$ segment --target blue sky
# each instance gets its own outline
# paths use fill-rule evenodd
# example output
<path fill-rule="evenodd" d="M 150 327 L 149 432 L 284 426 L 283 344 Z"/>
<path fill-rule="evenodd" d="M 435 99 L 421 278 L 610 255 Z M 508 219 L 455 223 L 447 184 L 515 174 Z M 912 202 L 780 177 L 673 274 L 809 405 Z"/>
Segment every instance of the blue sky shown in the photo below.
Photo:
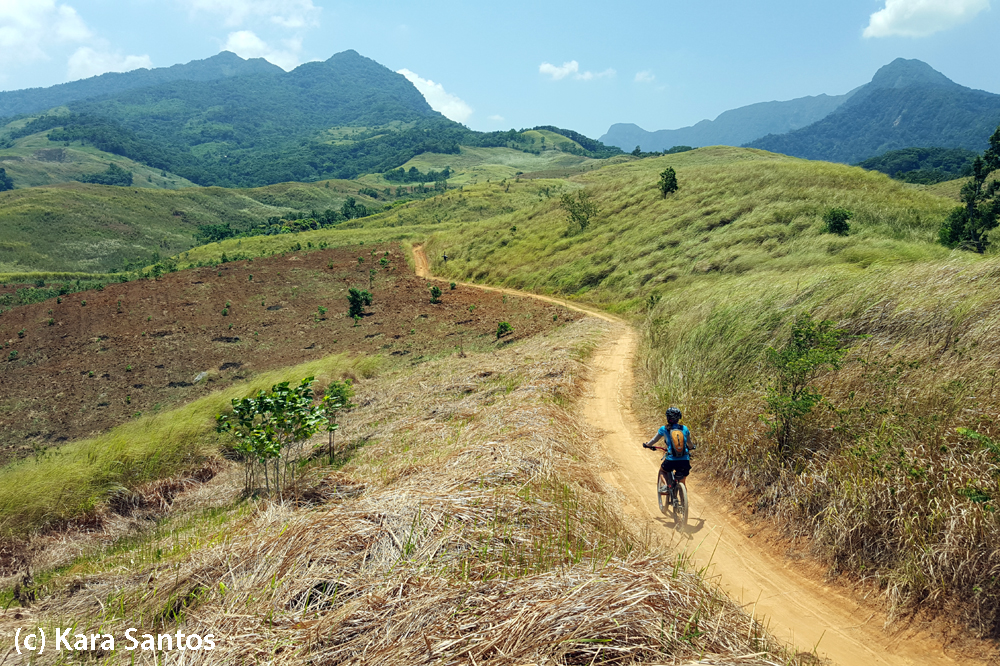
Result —
<path fill-rule="evenodd" d="M 605 2 L 562 2 L 510 3 L 292 0 L 0 0 L 0 90 L 41 87 L 111 71 L 166 66 L 207 57 L 227 48 L 245 57 L 264 57 L 286 69 L 351 48 L 412 79 L 435 108 L 477 130 L 493 130 L 551 124 L 599 137 L 615 122 L 633 122 L 649 130 L 681 127 L 749 103 L 824 93 L 839 94 L 868 81 L 879 67 L 898 57 L 921 59 L 962 85 L 1000 93 L 1000 76 L 993 47 L 1000 30 L 1000 7 L 991 10 L 990 0 L 847 0 L 819 2 L 809 0 Z"/>

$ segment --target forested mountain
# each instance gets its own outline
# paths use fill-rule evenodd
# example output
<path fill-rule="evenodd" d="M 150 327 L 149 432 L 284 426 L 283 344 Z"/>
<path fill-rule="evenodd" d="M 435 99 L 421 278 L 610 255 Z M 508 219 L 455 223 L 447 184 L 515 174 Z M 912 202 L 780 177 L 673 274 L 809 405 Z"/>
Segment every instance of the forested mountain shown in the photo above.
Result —
<path fill-rule="evenodd" d="M 699 147 L 714 145 L 740 146 L 768 134 L 779 134 L 806 126 L 828 115 L 850 98 L 854 91 L 834 96 L 824 95 L 804 97 L 787 101 L 775 101 L 758 103 L 723 112 L 714 120 L 704 120 L 692 126 L 673 130 L 646 131 L 636 125 L 628 123 L 614 124 L 599 141 L 630 151 L 638 145 L 644 151 L 661 151 L 680 145 Z"/>
<path fill-rule="evenodd" d="M 355 52 L 346 50 L 323 62 L 309 62 L 286 74 L 282 69 L 212 80 L 178 80 L 68 103 L 68 110 L 44 114 L 0 137 L 8 146 L 20 138 L 44 133 L 54 145 L 70 146 L 78 142 L 182 177 L 200 185 L 251 187 L 290 181 L 312 181 L 327 178 L 350 179 L 362 174 L 386 172 L 425 152 L 457 154 L 460 146 L 511 147 L 533 152 L 540 149 L 516 131 L 479 134 L 434 112 L 419 91 L 404 77 Z M 619 151 L 567 130 L 559 130 L 570 137 L 566 148 L 587 156 L 604 157 Z"/>
<path fill-rule="evenodd" d="M 983 151 L 986 147 L 988 138 L 1000 123 L 1000 95 L 961 86 L 921 61 L 898 59 L 879 70 L 870 83 L 857 90 L 851 98 L 828 116 L 806 127 L 781 135 L 770 135 L 746 144 L 750 147 L 811 159 L 855 163 L 889 151 L 918 146 L 932 146 Z"/>
<path fill-rule="evenodd" d="M 258 74 L 278 74 L 284 71 L 262 58 L 245 60 L 230 52 L 224 51 L 209 58 L 163 68 L 140 69 L 124 73 L 110 73 L 44 88 L 25 89 L 0 93 L 0 117 L 35 113 L 81 100 L 176 81 L 209 81 L 231 77 Z"/>
<path fill-rule="evenodd" d="M 976 152 L 962 148 L 935 148 L 909 148 L 891 151 L 863 161 L 855 165 L 866 169 L 879 171 L 904 182 L 924 184 L 932 184 L 964 177 L 972 176 L 974 159 L 978 156 Z"/>

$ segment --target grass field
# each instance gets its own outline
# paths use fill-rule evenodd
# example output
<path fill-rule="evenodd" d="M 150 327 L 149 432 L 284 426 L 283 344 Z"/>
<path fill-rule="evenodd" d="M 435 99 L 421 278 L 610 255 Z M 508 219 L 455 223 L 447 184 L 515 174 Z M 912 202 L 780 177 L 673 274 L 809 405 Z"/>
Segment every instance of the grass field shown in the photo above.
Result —
<path fill-rule="evenodd" d="M 61 272 L 84 272 L 101 273 L 119 269 L 127 262 L 144 261 L 153 264 L 155 255 L 169 257 L 196 246 L 195 234 L 199 225 L 228 223 L 238 230 L 247 229 L 272 217 L 298 217 L 314 210 L 339 209 L 349 195 L 367 206 L 379 208 L 384 204 L 358 193 L 360 186 L 354 181 L 324 181 L 315 184 L 290 183 L 245 190 L 218 188 L 186 188 L 174 191 L 68 183 L 56 186 L 21 189 L 0 193 L 0 273 Z"/>

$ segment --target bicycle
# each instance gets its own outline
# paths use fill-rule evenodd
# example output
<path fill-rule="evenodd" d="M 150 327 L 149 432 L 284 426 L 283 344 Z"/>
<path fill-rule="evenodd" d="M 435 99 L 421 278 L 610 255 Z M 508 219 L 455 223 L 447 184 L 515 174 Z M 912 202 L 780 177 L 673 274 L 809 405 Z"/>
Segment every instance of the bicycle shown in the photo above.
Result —
<path fill-rule="evenodd" d="M 677 528 L 687 525 L 689 512 L 689 505 L 686 485 L 678 482 L 672 470 L 668 477 L 660 468 L 657 475 L 657 495 L 659 510 L 665 515 L 669 516 L 672 511 Z M 667 452 L 667 448 L 653 446 L 646 448 Z"/>

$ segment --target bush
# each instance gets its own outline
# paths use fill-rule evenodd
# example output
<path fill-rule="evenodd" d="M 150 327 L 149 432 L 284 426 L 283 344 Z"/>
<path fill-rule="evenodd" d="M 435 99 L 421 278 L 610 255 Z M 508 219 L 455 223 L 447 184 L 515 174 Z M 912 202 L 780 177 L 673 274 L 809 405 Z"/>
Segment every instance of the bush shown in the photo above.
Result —
<path fill-rule="evenodd" d="M 505 321 L 503 321 L 498 324 L 496 335 L 497 340 L 506 335 L 511 334 L 514 330 L 511 324 Z"/>
<path fill-rule="evenodd" d="M 811 384 L 825 369 L 838 369 L 842 359 L 847 350 L 841 346 L 847 332 L 834 326 L 834 322 L 827 320 L 816 322 L 808 312 L 797 317 L 792 326 L 788 341 L 781 349 L 768 348 L 766 356 L 768 365 L 774 374 L 765 398 L 770 418 L 766 419 L 777 445 L 779 455 L 784 461 L 793 450 L 795 431 L 802 420 L 824 398 Z"/>
<path fill-rule="evenodd" d="M 667 167 L 664 171 L 659 174 L 660 179 L 659 180 L 658 186 L 664 199 L 669 193 L 676 192 L 679 188 L 675 170 L 671 167 Z"/>
<path fill-rule="evenodd" d="M 430 298 L 430 303 L 440 303 L 440 297 L 442 293 L 438 286 L 434 285 L 430 287 L 431 300 Z"/>
<path fill-rule="evenodd" d="M 825 224 L 824 233 L 830 233 L 844 236 L 848 235 L 850 228 L 848 221 L 853 217 L 853 213 L 847 209 L 836 207 L 828 210 L 824 215 L 823 219 Z"/>
<path fill-rule="evenodd" d="M 590 220 L 600 212 L 596 204 L 592 202 L 590 193 L 584 190 L 580 190 L 575 195 L 568 193 L 562 195 L 561 200 L 561 205 L 568 214 L 572 223 L 578 225 L 581 230 L 585 230 L 589 225 Z"/>
<path fill-rule="evenodd" d="M 373 300 L 372 295 L 368 290 L 359 290 L 353 287 L 349 289 L 347 298 L 349 305 L 348 315 L 356 319 L 364 315 L 364 306 L 370 306 Z"/>

